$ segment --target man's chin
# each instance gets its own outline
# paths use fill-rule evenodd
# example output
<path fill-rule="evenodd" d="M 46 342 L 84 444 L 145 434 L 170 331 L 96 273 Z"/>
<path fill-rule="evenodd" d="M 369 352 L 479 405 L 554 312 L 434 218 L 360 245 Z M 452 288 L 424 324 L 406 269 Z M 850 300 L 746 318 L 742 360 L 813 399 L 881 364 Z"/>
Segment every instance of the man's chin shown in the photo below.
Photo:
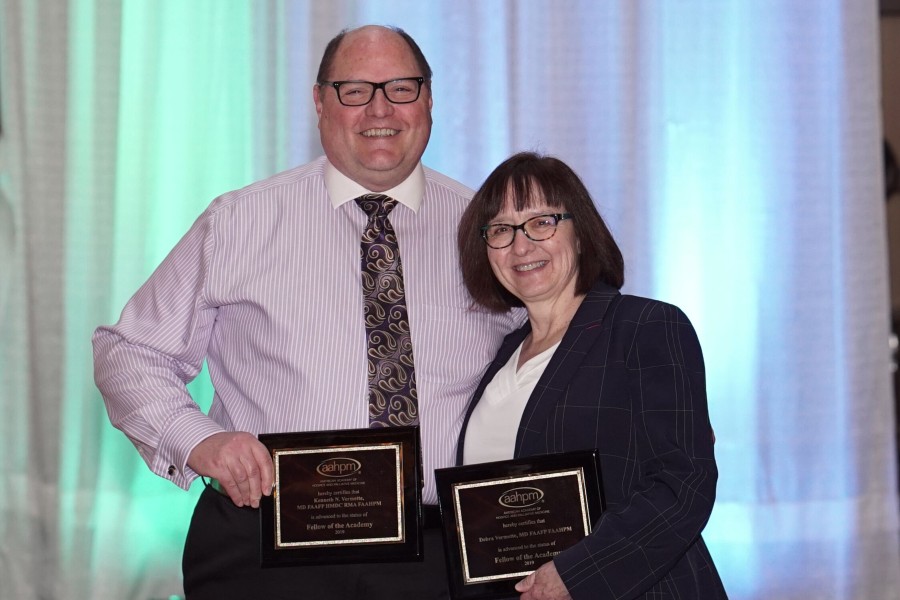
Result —
<path fill-rule="evenodd" d="M 385 178 L 393 178 L 398 180 L 398 183 L 407 177 L 411 173 L 414 168 L 416 163 L 406 164 L 402 161 L 395 159 L 388 160 L 376 160 L 365 163 L 363 167 L 370 177 Z"/>

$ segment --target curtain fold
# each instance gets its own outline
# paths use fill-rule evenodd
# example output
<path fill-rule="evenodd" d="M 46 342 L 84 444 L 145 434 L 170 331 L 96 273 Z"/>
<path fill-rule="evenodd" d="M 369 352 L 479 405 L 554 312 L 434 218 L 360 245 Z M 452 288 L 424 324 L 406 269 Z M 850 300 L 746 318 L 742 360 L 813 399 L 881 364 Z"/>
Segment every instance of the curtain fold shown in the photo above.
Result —
<path fill-rule="evenodd" d="M 180 554 L 199 484 L 186 493 L 150 473 L 124 435 L 112 428 L 92 379 L 90 336 L 95 326 L 115 321 L 124 304 L 214 196 L 315 157 L 321 152 L 311 95 L 321 50 L 337 30 L 370 22 L 400 25 L 417 39 L 434 69 L 434 131 L 424 161 L 475 188 L 496 164 L 515 151 L 532 149 L 560 156 L 581 174 L 624 251 L 627 291 L 681 305 L 695 325 L 703 343 L 720 475 L 717 505 L 704 534 L 732 599 L 900 598 L 897 460 L 888 338 L 890 326 L 880 128 L 877 2 L 830 0 L 812 8 L 794 3 L 755 3 L 535 0 L 346 2 L 213 0 L 138 2 L 114 0 L 0 1 L 0 415 L 0 596 L 21 599 L 150 599 L 181 595 Z M 199 404 L 208 406 L 212 391 L 204 373 L 190 386 Z"/>

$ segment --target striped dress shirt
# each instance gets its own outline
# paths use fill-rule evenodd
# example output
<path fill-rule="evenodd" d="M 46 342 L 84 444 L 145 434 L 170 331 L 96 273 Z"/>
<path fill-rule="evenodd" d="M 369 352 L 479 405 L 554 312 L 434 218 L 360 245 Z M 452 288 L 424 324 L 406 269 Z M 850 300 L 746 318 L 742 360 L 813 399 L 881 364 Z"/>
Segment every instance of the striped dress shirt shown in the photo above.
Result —
<path fill-rule="evenodd" d="M 361 428 L 368 427 L 366 348 L 360 268 L 360 239 L 367 217 L 349 197 L 357 190 L 323 158 L 216 198 L 125 307 L 117 325 L 99 327 L 94 335 L 95 380 L 103 395 L 112 424 L 128 436 L 152 471 L 186 489 L 197 476 L 185 463 L 192 449 L 205 438 L 222 430 L 256 433 Z M 464 185 L 420 165 L 398 192 L 404 198 L 389 216 L 399 239 L 415 360 L 425 472 L 425 503 L 437 503 L 432 470 L 455 464 L 455 450 L 465 408 L 476 386 L 503 339 L 523 321 L 523 312 L 496 314 L 474 307 L 461 280 L 455 241 L 457 223 L 472 194 Z M 215 392 L 208 416 L 192 399 L 184 386 L 198 374 L 205 359 Z"/>

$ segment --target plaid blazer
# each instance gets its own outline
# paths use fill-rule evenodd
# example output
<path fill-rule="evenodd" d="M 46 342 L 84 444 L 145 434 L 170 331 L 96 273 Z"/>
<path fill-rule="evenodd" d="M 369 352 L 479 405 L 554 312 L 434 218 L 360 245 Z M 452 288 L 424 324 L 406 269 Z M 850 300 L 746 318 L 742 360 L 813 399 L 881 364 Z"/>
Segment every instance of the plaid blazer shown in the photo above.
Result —
<path fill-rule="evenodd" d="M 650 299 L 620 294 L 616 289 L 598 282 L 587 294 L 527 403 L 517 433 L 515 457 L 597 448 L 599 452 L 606 509 L 587 538 L 553 558 L 557 568 L 573 599 L 724 599 L 727 595 L 701 535 L 714 504 L 717 475 L 706 397 L 704 366 L 700 344 L 690 321 L 678 307 Z M 527 325 L 508 335 L 477 389 L 465 418 L 457 454 L 460 464 L 468 419 L 487 385 L 528 334 L 531 326 Z"/>

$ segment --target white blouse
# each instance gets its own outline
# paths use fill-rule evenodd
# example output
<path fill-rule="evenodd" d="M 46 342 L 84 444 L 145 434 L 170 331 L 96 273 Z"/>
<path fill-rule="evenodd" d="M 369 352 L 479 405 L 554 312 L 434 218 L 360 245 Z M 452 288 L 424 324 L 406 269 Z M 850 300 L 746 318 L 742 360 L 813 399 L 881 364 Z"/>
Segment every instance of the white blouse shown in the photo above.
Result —
<path fill-rule="evenodd" d="M 528 400 L 549 361 L 559 344 L 559 342 L 529 360 L 517 370 L 522 344 L 518 347 L 509 360 L 496 374 L 492 381 L 488 384 L 469 421 L 465 437 L 463 463 L 468 464 L 505 460 L 513 458 L 518 426 Z"/>

